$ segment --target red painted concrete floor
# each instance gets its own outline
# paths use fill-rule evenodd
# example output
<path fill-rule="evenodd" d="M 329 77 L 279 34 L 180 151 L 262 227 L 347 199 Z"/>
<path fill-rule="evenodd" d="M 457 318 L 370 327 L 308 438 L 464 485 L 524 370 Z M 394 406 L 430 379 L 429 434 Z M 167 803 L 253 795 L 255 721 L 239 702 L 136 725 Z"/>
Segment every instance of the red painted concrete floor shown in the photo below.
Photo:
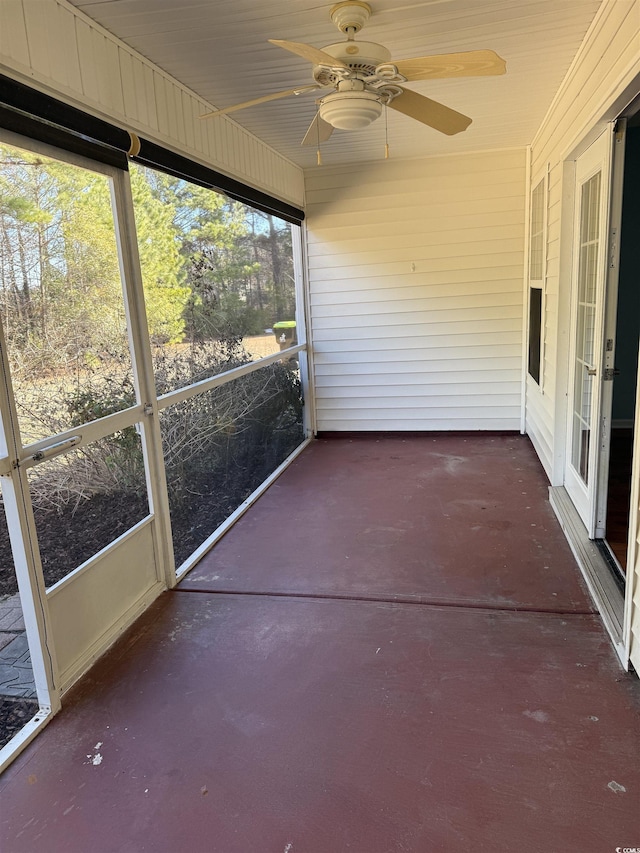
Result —
<path fill-rule="evenodd" d="M 600 853 L 640 845 L 640 681 L 622 671 L 580 582 L 571 555 L 547 506 L 545 481 L 527 439 L 519 437 L 319 441 L 303 454 L 177 590 L 162 596 L 68 696 L 63 711 L 0 780 L 2 853 L 137 853 L 142 850 L 172 853 L 454 853 L 460 850 L 530 853 Z"/>
<path fill-rule="evenodd" d="M 332 595 L 554 611 L 593 612 L 592 604 L 577 571 L 570 549 L 548 502 L 548 482 L 528 439 L 520 436 L 441 437 L 328 440 L 315 442 L 287 471 L 268 492 L 181 584 L 183 590 Z"/>

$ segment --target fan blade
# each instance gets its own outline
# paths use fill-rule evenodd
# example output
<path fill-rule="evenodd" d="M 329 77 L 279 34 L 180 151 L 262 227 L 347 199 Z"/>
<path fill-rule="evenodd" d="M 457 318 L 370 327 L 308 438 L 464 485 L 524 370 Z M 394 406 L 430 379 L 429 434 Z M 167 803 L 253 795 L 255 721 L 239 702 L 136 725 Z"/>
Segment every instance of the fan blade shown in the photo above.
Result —
<path fill-rule="evenodd" d="M 389 102 L 389 107 L 429 126 L 447 135 L 454 135 L 465 130 L 471 124 L 472 119 L 446 106 L 410 90 L 403 89 L 403 93 Z"/>
<path fill-rule="evenodd" d="M 334 128 L 332 125 L 322 119 L 318 113 L 311 123 L 305 136 L 301 143 L 302 146 L 317 146 L 319 142 L 324 142 L 328 140 L 333 132 Z"/>
<path fill-rule="evenodd" d="M 200 115 L 199 118 L 203 119 L 215 116 L 228 114 L 245 108 L 290 96 L 304 94 L 322 88 L 318 85 L 307 85 L 284 91 L 279 92 L 233 105 L 228 107 L 219 109 Z"/>
<path fill-rule="evenodd" d="M 392 61 L 400 73 L 410 81 L 415 81 L 427 79 L 499 75 L 506 73 L 506 62 L 492 50 L 478 50 L 474 51 L 420 57 L 404 60 Z"/>
<path fill-rule="evenodd" d="M 347 68 L 348 66 L 341 60 L 335 58 L 323 51 L 306 44 L 293 42 L 282 40 L 268 39 L 270 43 L 280 47 L 304 58 L 316 65 L 321 65 L 331 67 Z"/>

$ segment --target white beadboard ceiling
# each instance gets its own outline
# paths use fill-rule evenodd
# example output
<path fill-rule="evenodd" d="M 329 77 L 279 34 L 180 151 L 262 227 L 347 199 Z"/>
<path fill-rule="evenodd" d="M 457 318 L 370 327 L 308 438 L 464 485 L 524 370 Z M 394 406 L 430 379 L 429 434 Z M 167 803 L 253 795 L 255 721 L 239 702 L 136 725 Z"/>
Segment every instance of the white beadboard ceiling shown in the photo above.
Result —
<path fill-rule="evenodd" d="M 371 0 L 372 17 L 356 39 L 381 43 L 388 47 L 394 59 L 486 48 L 493 49 L 507 61 L 506 76 L 422 81 L 408 87 L 472 117 L 473 123 L 465 132 L 451 138 L 394 111 L 388 111 L 388 134 L 392 157 L 402 158 L 522 146 L 532 140 L 597 11 L 601 0 L 412 0 Z M 216 107 L 223 107 L 311 82 L 311 64 L 266 42 L 270 37 L 305 42 L 318 48 L 345 39 L 328 17 L 332 3 L 315 0 L 70 0 L 71 4 Z M 303 167 L 316 165 L 316 151 L 299 145 L 315 112 L 316 92 L 256 106 L 234 114 L 234 120 L 289 159 Z M 322 145 L 323 162 L 331 166 L 384 157 L 385 115 L 368 128 L 353 132 L 335 130 L 330 140 Z"/>

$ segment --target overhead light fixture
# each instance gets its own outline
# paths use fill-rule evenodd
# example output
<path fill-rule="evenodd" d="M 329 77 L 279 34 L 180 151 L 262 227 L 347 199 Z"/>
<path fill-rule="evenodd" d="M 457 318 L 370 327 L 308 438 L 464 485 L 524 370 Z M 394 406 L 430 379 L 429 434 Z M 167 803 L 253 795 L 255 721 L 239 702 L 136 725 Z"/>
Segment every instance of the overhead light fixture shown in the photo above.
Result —
<path fill-rule="evenodd" d="M 320 117 L 329 124 L 338 129 L 353 130 L 365 128 L 380 116 L 382 112 L 382 105 L 377 95 L 368 92 L 354 93 L 349 92 L 345 93 L 338 92 L 323 99 L 320 105 Z"/>
<path fill-rule="evenodd" d="M 320 101 L 319 110 L 320 118 L 335 128 L 346 130 L 355 130 L 364 128 L 380 117 L 382 110 L 382 100 L 380 95 L 366 90 L 363 82 L 355 78 L 338 82 L 338 91 L 325 97 Z"/>

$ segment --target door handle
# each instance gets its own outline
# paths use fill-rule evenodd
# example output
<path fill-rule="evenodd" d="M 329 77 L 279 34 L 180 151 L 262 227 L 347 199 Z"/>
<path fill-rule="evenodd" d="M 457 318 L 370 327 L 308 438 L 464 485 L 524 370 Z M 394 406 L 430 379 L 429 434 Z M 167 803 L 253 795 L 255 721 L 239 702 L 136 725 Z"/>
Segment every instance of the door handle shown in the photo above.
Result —
<path fill-rule="evenodd" d="M 60 454 L 81 442 L 81 435 L 76 435 L 50 445 L 39 450 L 32 454 L 31 459 L 36 462 L 44 460 Z"/>

